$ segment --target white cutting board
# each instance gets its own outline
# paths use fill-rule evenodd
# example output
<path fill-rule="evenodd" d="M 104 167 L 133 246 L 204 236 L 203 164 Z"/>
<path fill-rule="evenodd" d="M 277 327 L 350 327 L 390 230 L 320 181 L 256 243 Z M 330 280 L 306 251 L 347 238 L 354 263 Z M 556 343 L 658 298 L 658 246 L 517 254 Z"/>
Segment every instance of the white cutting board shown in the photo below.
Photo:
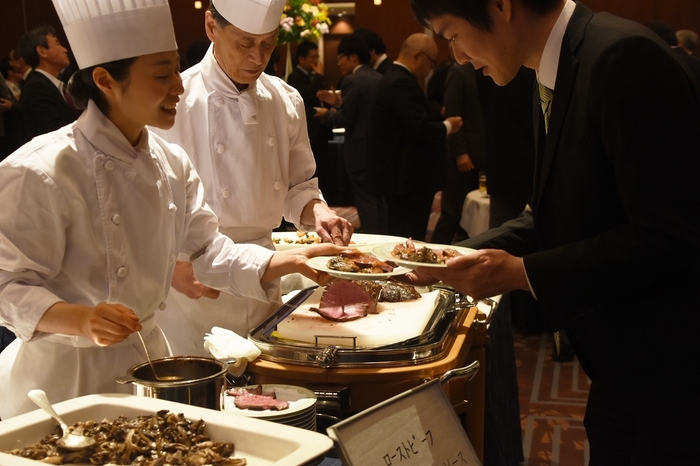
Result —
<path fill-rule="evenodd" d="M 377 304 L 378 314 L 370 314 L 363 318 L 347 322 L 336 322 L 325 319 L 315 312 L 308 309 L 312 307 L 318 307 L 324 288 L 319 286 L 310 297 L 281 322 L 277 324 L 277 337 L 309 343 L 316 343 L 315 336 L 319 336 L 317 345 L 323 347 L 331 344 L 340 347 L 353 347 L 353 339 L 340 337 L 356 337 L 355 347 L 375 347 L 397 343 L 422 334 L 434 312 L 439 293 L 437 290 L 422 294 L 421 298 L 406 302 Z"/>

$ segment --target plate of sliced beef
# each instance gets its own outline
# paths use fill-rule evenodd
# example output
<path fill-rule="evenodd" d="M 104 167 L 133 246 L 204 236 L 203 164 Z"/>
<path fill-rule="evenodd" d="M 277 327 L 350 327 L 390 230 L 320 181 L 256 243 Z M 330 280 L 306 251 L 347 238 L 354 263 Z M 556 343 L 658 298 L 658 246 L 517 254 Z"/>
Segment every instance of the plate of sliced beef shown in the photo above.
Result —
<path fill-rule="evenodd" d="M 316 402 L 316 396 L 314 392 L 303 387 L 287 385 L 267 384 L 232 388 L 225 391 L 224 406 L 224 411 L 240 414 L 248 417 L 267 418 L 280 418 L 295 415 L 314 406 Z"/>
<path fill-rule="evenodd" d="M 352 280 L 377 280 L 393 276 L 406 274 L 412 270 L 405 267 L 398 266 L 390 261 L 384 261 L 378 258 L 374 255 L 356 248 L 349 248 L 335 256 L 319 256 L 311 258 L 307 261 L 307 265 L 317 270 L 325 272 L 334 277 Z"/>
<path fill-rule="evenodd" d="M 432 244 L 414 241 L 409 238 L 406 242 L 394 244 L 386 244 L 374 247 L 371 252 L 379 258 L 387 261 L 391 261 L 407 268 L 414 269 L 418 267 L 447 267 L 446 262 L 451 258 L 476 252 L 474 249 L 453 245 Z"/>

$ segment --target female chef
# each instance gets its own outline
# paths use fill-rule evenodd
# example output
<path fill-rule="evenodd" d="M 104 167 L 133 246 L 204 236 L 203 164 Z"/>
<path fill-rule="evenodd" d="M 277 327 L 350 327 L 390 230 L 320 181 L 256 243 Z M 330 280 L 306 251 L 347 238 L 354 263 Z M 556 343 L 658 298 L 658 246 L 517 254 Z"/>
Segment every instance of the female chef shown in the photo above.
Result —
<path fill-rule="evenodd" d="M 179 73 L 179 59 L 167 0 L 142 0 L 138 7 L 105 0 L 53 0 L 81 71 L 75 74 L 69 87 L 75 98 L 88 106 L 76 123 L 32 140 L 0 164 L 0 201 L 5 207 L 0 212 L 0 322 L 19 336 L 0 356 L 0 418 L 5 419 L 35 408 L 26 396 L 29 389 L 42 388 L 53 402 L 93 393 L 131 391 L 131 387 L 117 384 L 115 378 L 146 358 L 136 332 L 141 331 L 154 358 L 170 355 L 167 340 L 154 322 L 154 312 L 163 307 L 177 257 L 188 257 L 193 263 L 197 279 L 213 288 L 264 301 L 270 299 L 271 281 L 296 270 L 322 283 L 329 279 L 305 266 L 307 256 L 336 253 L 343 248 L 329 244 L 280 254 L 255 245 L 237 245 L 218 232 L 217 218 L 203 201 L 202 185 L 186 154 L 177 146 L 168 144 L 144 127 L 170 128 L 174 123 L 176 104 L 183 89 Z"/>

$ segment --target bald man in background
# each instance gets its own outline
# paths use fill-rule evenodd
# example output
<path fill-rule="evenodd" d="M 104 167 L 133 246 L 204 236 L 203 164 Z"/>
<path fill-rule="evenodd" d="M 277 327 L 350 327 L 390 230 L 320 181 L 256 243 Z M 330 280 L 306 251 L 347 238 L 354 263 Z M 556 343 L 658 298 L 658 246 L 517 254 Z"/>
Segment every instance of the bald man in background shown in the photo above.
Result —
<path fill-rule="evenodd" d="M 425 34 L 417 33 L 408 37 L 402 45 L 397 59 L 387 70 L 380 81 L 372 114 L 368 146 L 370 163 L 374 168 L 369 171 L 373 186 L 385 196 L 388 209 L 389 234 L 424 240 L 434 195 L 441 187 L 445 171 L 445 141 L 447 136 L 459 130 L 462 125 L 462 117 L 443 118 L 431 111 L 422 89 L 426 78 L 436 65 L 438 53 L 436 42 Z"/>

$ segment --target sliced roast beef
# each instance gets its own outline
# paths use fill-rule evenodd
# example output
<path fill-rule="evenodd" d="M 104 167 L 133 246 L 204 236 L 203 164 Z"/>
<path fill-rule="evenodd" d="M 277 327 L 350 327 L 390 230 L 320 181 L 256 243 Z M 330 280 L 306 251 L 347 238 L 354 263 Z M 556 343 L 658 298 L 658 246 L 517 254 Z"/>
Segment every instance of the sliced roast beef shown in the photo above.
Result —
<path fill-rule="evenodd" d="M 326 319 L 338 322 L 345 322 L 355 320 L 366 316 L 369 305 L 368 303 L 355 303 L 342 306 L 335 306 L 316 308 L 311 306 L 310 310 L 314 311 Z"/>
<path fill-rule="evenodd" d="M 339 280 L 328 285 L 321 296 L 319 307 L 311 309 L 327 319 L 340 322 L 358 319 L 365 316 L 369 313 L 376 313 L 377 300 L 361 286 L 357 282 L 344 280 Z"/>
<path fill-rule="evenodd" d="M 420 293 L 413 286 L 394 282 L 387 282 L 381 287 L 381 291 L 379 295 L 379 302 L 402 302 L 417 299 L 421 297 Z"/>
<path fill-rule="evenodd" d="M 240 409 L 261 410 L 269 409 L 274 410 L 283 410 L 289 408 L 289 402 L 276 399 L 276 394 L 273 389 L 264 393 L 262 385 L 251 388 L 233 388 L 226 391 L 226 394 L 234 397 L 234 403 L 236 407 Z"/>

